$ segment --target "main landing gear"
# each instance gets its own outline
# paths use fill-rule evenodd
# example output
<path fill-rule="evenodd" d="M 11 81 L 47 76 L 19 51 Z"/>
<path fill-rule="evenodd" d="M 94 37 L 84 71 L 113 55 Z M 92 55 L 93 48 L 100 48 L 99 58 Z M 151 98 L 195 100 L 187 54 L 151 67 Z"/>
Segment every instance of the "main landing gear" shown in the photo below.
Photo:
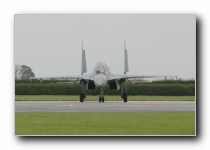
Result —
<path fill-rule="evenodd" d="M 124 102 L 127 102 L 127 96 L 125 83 L 122 83 L 121 88 L 121 98 L 122 98 Z"/>
<path fill-rule="evenodd" d="M 82 89 L 82 91 L 80 95 L 80 102 L 84 102 L 85 97 L 86 99 L 86 93 L 85 84 L 82 80 L 81 83 L 83 84 Z"/>
<path fill-rule="evenodd" d="M 128 93 L 124 92 L 121 97 L 123 98 L 124 102 L 127 102 L 127 94 Z"/>
<path fill-rule="evenodd" d="M 125 103 L 126 101 L 127 103 L 127 95 L 125 83 L 124 82 L 126 81 L 122 82 L 121 83 L 121 97 Z M 80 102 L 84 102 L 84 100 L 86 97 L 86 90 L 85 86 L 86 88 L 85 84 L 86 85 L 84 81 L 80 82 L 83 84 L 82 89 L 82 91 L 80 95 Z M 103 88 L 101 88 L 100 91 L 99 102 L 101 103 L 102 102 L 103 104 L 104 100 L 104 95 Z"/>
<path fill-rule="evenodd" d="M 80 102 L 83 102 L 85 97 L 86 97 L 84 93 L 81 93 L 80 96 Z"/>

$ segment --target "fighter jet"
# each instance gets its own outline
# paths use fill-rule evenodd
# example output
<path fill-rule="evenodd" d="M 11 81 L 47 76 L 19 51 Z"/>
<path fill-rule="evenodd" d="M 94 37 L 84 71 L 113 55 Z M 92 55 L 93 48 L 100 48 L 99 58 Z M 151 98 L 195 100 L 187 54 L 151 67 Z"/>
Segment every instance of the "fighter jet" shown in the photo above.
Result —
<path fill-rule="evenodd" d="M 128 60 L 128 53 L 126 47 L 126 43 L 124 39 L 124 74 L 112 74 L 109 69 L 105 62 L 99 61 L 96 65 L 92 74 L 83 74 L 87 72 L 86 60 L 86 56 L 85 51 L 83 48 L 83 40 L 82 43 L 82 50 L 81 69 L 81 75 L 76 76 L 62 77 L 55 77 L 41 78 L 44 79 L 75 79 L 80 82 L 83 86 L 82 87 L 82 91 L 80 94 L 80 102 L 84 102 L 84 100 L 86 97 L 86 91 L 89 90 L 96 90 L 96 88 L 99 88 L 100 90 L 99 102 L 103 102 L 105 101 L 103 88 L 107 83 L 108 85 L 110 90 L 121 90 L 121 97 L 125 103 L 126 102 L 127 102 L 126 84 L 130 78 L 136 78 L 140 79 L 147 78 L 167 77 L 165 76 L 155 76 L 135 75 L 125 74 L 129 71 Z"/>

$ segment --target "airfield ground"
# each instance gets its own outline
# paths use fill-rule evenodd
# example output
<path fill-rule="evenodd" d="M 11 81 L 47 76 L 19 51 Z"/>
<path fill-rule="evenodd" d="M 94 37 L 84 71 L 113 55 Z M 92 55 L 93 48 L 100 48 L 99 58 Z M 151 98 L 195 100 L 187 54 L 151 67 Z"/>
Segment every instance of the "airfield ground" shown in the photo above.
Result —
<path fill-rule="evenodd" d="M 79 101 L 79 96 L 77 95 L 16 95 L 15 98 L 16 101 Z M 195 101 L 195 96 L 138 96 L 140 95 L 136 96 L 129 95 L 128 97 L 128 101 Z M 121 97 L 119 96 L 111 96 L 105 95 L 105 101 L 122 101 Z M 98 101 L 99 96 L 93 96 L 87 95 L 87 98 L 86 96 L 85 101 Z"/>
<path fill-rule="evenodd" d="M 195 136 L 195 112 L 84 112 L 70 112 L 72 113 L 64 112 L 16 112 L 15 117 L 15 134 L 18 135 L 178 135 Z"/>
<path fill-rule="evenodd" d="M 195 110 L 193 111 L 182 111 L 176 112 L 170 111 L 162 112 L 130 112 L 15 112 L 15 135 L 141 135 L 175 135 L 196 136 L 195 119 Z M 34 101 L 69 101 L 78 100 L 78 96 L 47 96 L 29 96 L 25 95 L 23 96 L 15 96 L 16 102 L 21 103 L 21 101 L 25 102 Z M 192 96 L 130 96 L 129 100 L 133 100 L 158 101 L 190 101 L 190 103 L 194 103 L 196 97 Z M 122 101 L 119 96 L 106 96 L 106 100 L 110 101 L 114 99 L 117 101 Z M 91 101 L 93 100 L 98 101 L 98 96 L 87 96 L 87 101 Z M 120 104 L 122 102 L 117 102 Z"/>

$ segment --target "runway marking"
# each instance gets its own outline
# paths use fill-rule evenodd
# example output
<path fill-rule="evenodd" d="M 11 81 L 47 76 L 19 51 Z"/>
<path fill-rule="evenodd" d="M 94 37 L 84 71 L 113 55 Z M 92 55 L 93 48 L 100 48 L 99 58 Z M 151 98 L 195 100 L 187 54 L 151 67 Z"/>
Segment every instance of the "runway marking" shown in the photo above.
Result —
<path fill-rule="evenodd" d="M 58 107 L 68 107 L 73 105 L 64 105 L 60 104 L 62 105 L 58 105 Z"/>

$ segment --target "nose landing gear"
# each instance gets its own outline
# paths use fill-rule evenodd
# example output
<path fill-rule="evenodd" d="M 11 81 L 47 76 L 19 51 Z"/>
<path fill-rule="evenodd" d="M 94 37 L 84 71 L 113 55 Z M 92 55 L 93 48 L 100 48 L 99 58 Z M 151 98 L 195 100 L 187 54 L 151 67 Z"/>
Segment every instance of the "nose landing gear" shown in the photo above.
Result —
<path fill-rule="evenodd" d="M 102 87 L 100 91 L 99 102 L 104 102 L 104 96 L 103 89 Z"/>
<path fill-rule="evenodd" d="M 99 96 L 99 102 L 104 102 L 104 97 Z"/>

